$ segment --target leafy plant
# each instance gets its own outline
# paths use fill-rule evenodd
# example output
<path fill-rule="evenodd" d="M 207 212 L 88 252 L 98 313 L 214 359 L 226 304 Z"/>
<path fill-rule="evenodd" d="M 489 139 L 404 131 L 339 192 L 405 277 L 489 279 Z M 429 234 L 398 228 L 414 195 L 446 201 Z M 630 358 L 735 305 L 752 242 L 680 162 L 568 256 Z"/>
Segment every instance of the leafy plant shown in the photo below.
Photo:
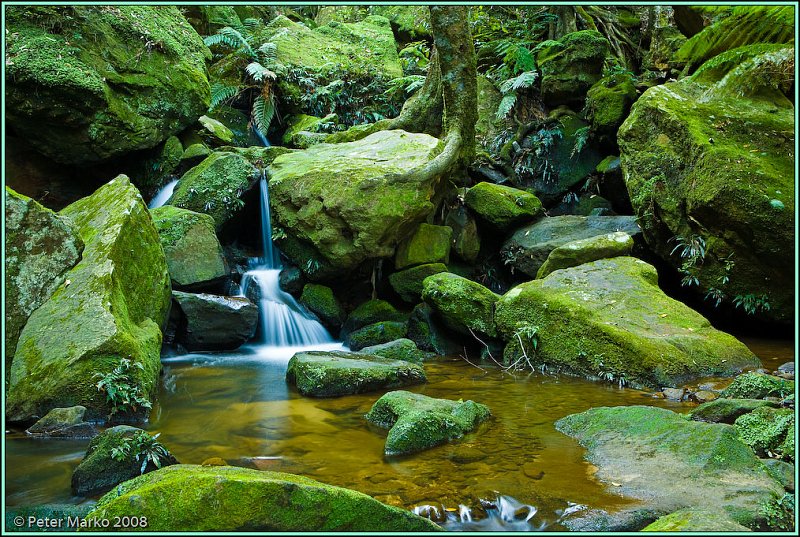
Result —
<path fill-rule="evenodd" d="M 680 285 L 684 286 L 699 285 L 699 279 L 697 273 L 699 269 L 698 265 L 702 265 L 706 254 L 706 244 L 705 239 L 698 235 L 693 234 L 686 236 L 675 236 L 670 240 L 676 242 L 676 245 L 670 253 L 672 255 L 678 252 L 679 256 L 683 259 L 680 270 L 684 274 Z"/>
<path fill-rule="evenodd" d="M 112 448 L 111 453 L 111 457 L 115 460 L 122 462 L 132 460 L 139 462 L 141 461 L 140 474 L 143 474 L 149 462 L 156 466 L 156 468 L 161 468 L 162 462 L 167 461 L 170 457 L 169 451 L 157 440 L 161 433 L 151 435 L 143 431 L 141 431 L 129 437 L 122 438 L 119 445 Z"/>
<path fill-rule="evenodd" d="M 587 143 L 589 138 L 590 132 L 589 126 L 585 126 L 576 130 L 574 134 L 575 140 L 573 147 L 570 153 L 570 158 L 573 158 L 577 155 L 583 150 Z"/>
<path fill-rule="evenodd" d="M 502 119 L 508 116 L 508 115 L 513 108 L 517 100 L 518 96 L 517 92 L 522 89 L 530 88 L 538 78 L 538 73 L 535 71 L 525 71 L 518 75 L 503 82 L 500 86 L 500 90 L 503 95 L 496 114 L 497 119 Z"/>
<path fill-rule="evenodd" d="M 423 40 L 410 43 L 398 53 L 403 71 L 404 75 L 424 75 L 429 62 L 430 54 L 430 48 L 427 42 Z"/>
<path fill-rule="evenodd" d="M 758 312 L 765 312 L 770 310 L 771 306 L 768 299 L 768 295 L 764 294 L 757 296 L 753 294 L 748 294 L 746 295 L 737 295 L 733 300 L 733 304 L 735 308 L 741 308 L 749 315 L 753 315 Z"/>
<path fill-rule="evenodd" d="M 405 97 L 409 97 L 424 85 L 426 77 L 421 75 L 410 75 L 393 79 L 389 82 L 389 86 L 384 93 L 386 95 L 392 97 L 401 92 Z"/>
<path fill-rule="evenodd" d="M 104 373 L 95 373 L 93 377 L 101 379 L 96 383 L 97 390 L 106 393 L 107 402 L 111 405 L 110 417 L 120 412 L 126 413 L 134 412 L 139 408 L 151 408 L 151 403 L 144 395 L 139 384 L 131 377 L 130 372 L 131 366 L 143 371 L 143 365 L 137 362 L 133 363 L 128 358 L 121 358 L 119 363 L 112 371 Z"/>

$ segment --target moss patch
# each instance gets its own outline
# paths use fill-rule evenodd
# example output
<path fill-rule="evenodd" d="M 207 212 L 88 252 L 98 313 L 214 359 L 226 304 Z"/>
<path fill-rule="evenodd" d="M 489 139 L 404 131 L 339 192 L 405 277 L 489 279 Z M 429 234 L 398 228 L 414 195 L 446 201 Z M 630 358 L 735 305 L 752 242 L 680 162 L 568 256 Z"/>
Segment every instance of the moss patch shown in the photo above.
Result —
<path fill-rule="evenodd" d="M 303 288 L 302 294 L 299 301 L 317 316 L 323 324 L 330 330 L 337 331 L 345 321 L 346 315 L 341 305 L 329 287 L 316 284 L 306 284 Z"/>
<path fill-rule="evenodd" d="M 452 229 L 446 226 L 438 226 L 422 223 L 409 238 L 399 244 L 395 257 L 395 268 L 400 269 L 412 266 L 430 263 L 448 263 L 451 243 Z"/>
<path fill-rule="evenodd" d="M 633 239 L 626 232 L 616 232 L 574 241 L 558 247 L 551 251 L 544 263 L 537 273 L 537 278 L 543 278 L 555 270 L 576 266 L 589 262 L 607 258 L 629 255 L 633 246 Z"/>
<path fill-rule="evenodd" d="M 390 284 L 403 300 L 410 303 L 415 303 L 419 302 L 423 289 L 423 282 L 427 277 L 431 275 L 448 271 L 447 266 L 441 263 L 431 263 L 417 266 L 393 273 L 389 277 Z"/>
<path fill-rule="evenodd" d="M 490 336 L 495 336 L 496 332 L 494 324 L 494 305 L 500 297 L 482 285 L 457 275 L 445 272 L 430 276 L 423 281 L 423 288 L 422 297 L 439 315 L 447 327 L 465 335 L 470 335 L 470 330 Z"/>
<path fill-rule="evenodd" d="M 498 230 L 505 231 L 516 225 L 533 219 L 544 211 L 539 199 L 533 194 L 516 188 L 485 182 L 481 182 L 469 189 L 465 195 L 465 204 L 482 219 Z"/>

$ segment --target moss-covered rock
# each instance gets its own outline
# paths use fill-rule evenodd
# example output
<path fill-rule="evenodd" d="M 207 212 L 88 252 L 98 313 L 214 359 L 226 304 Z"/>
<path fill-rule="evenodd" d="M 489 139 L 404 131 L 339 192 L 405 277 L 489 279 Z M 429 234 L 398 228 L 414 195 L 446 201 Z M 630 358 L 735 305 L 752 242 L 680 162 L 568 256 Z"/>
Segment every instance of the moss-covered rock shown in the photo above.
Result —
<path fill-rule="evenodd" d="M 702 404 L 692 410 L 689 414 L 692 420 L 716 423 L 723 423 L 732 424 L 741 416 L 749 413 L 763 406 L 777 406 L 777 403 L 765 400 L 753 399 L 719 398 Z"/>
<path fill-rule="evenodd" d="M 42 418 L 26 430 L 26 434 L 37 437 L 87 438 L 92 438 L 98 434 L 98 430 L 93 423 L 85 422 L 84 417 L 86 410 L 84 406 L 77 405 L 77 406 L 66 408 L 55 408 L 51 410 Z"/>
<path fill-rule="evenodd" d="M 774 376 L 755 372 L 749 372 L 742 375 L 737 376 L 731 384 L 723 390 L 720 397 L 728 398 L 762 399 L 766 397 L 778 397 L 782 398 L 794 392 L 794 381 L 789 380 Z"/>
<path fill-rule="evenodd" d="M 159 467 L 148 458 L 145 447 L 153 446 L 154 439 L 144 430 L 124 425 L 120 425 L 108 429 L 96 437 L 90 442 L 83 460 L 74 470 L 72 476 L 72 490 L 74 494 L 85 496 L 107 491 L 117 485 L 144 473 L 153 471 L 160 467 L 176 464 L 177 460 L 167 451 L 153 454 L 159 459 Z"/>
<path fill-rule="evenodd" d="M 481 74 L 477 74 L 477 88 L 478 120 L 475 126 L 477 142 L 484 148 L 488 148 L 502 129 L 503 125 L 503 121 L 497 119 L 496 114 L 502 98 L 502 94 L 487 77 Z"/>
<path fill-rule="evenodd" d="M 406 315 L 399 311 L 387 301 L 378 299 L 374 299 L 361 304 L 349 314 L 345 322 L 342 327 L 341 337 L 345 337 L 349 333 L 374 323 L 381 321 L 394 321 L 401 322 L 406 320 Z"/>
<path fill-rule="evenodd" d="M 360 353 L 310 351 L 297 353 L 289 360 L 286 376 L 287 382 L 295 385 L 301 394 L 316 397 L 333 397 L 412 385 L 427 382 L 423 366 L 403 360 L 397 360 Z"/>
<path fill-rule="evenodd" d="M 299 300 L 303 305 L 316 315 L 321 322 L 329 331 L 336 332 L 341 328 L 346 318 L 346 315 L 344 310 L 330 287 L 316 284 L 306 284 L 303 288 L 302 294 Z"/>
<path fill-rule="evenodd" d="M 448 271 L 447 266 L 441 263 L 430 263 L 409 268 L 394 273 L 389 276 L 389 282 L 392 287 L 404 301 L 411 303 L 415 303 L 419 302 L 423 288 L 423 281 L 429 276 L 439 273 Z"/>
<path fill-rule="evenodd" d="M 453 229 L 452 246 L 452 250 L 460 258 L 468 263 L 475 263 L 480 252 L 481 243 L 476 220 L 465 206 L 459 205 L 454 209 L 450 210 L 445 218 L 445 224 Z"/>
<path fill-rule="evenodd" d="M 211 154 L 211 150 L 203 143 L 195 143 L 188 146 L 184 151 L 181 157 L 181 163 L 189 167 L 194 167 Z"/>
<path fill-rule="evenodd" d="M 542 48 L 537 57 L 537 63 L 542 73 L 541 92 L 543 101 L 551 107 L 561 104 L 574 105 L 581 109 L 587 92 L 601 77 L 602 67 L 609 50 L 609 43 L 598 31 L 585 30 L 567 34 L 557 42 Z"/>
<path fill-rule="evenodd" d="M 596 260 L 629 255 L 633 246 L 633 240 L 631 236 L 621 231 L 578 240 L 559 246 L 551 251 L 544 263 L 537 272 L 537 278 L 543 278 L 555 270 L 576 266 Z"/>
<path fill-rule="evenodd" d="M 456 354 L 462 350 L 461 344 L 452 338 L 438 320 L 435 311 L 427 304 L 421 303 L 414 308 L 408 320 L 408 328 L 407 337 L 413 341 L 420 349 L 442 355 Z"/>
<path fill-rule="evenodd" d="M 120 490 L 108 494 L 101 499 L 87 520 L 112 520 L 118 516 L 147 516 L 148 531 L 377 531 L 436 531 L 440 529 L 435 523 L 402 509 L 385 505 L 359 492 L 328 485 L 297 475 L 224 466 L 175 465 L 140 477 L 124 484 Z"/>
<path fill-rule="evenodd" d="M 420 394 L 403 391 L 394 391 L 385 394 L 375 403 L 365 417 L 370 422 L 389 430 L 385 446 L 385 455 L 401 455 L 418 452 L 456 439 L 473 430 L 491 415 L 489 408 L 482 404 L 471 401 L 453 401 L 445 399 L 436 399 Z"/>
<path fill-rule="evenodd" d="M 698 508 L 686 508 L 661 517 L 641 530 L 651 532 L 723 532 L 727 533 L 734 532 L 746 532 L 752 530 L 732 520 L 728 515 L 718 512 L 713 512 Z"/>
<path fill-rule="evenodd" d="M 219 151 L 211 154 L 199 164 L 186 172 L 181 178 L 169 202 L 170 205 L 213 216 L 217 231 L 221 229 L 223 225 L 242 209 L 243 205 L 242 195 L 253 186 L 260 177 L 260 173 L 244 156 L 230 152 Z"/>
<path fill-rule="evenodd" d="M 360 350 L 361 353 L 375 355 L 394 360 L 402 360 L 417 363 L 422 363 L 428 354 L 419 350 L 414 342 L 409 339 L 401 338 L 396 340 L 381 344 L 366 347 Z"/>
<path fill-rule="evenodd" d="M 344 339 L 347 346 L 353 351 L 357 351 L 367 347 L 389 342 L 397 339 L 404 338 L 407 334 L 407 323 L 395 321 L 380 321 L 363 327 L 347 334 Z"/>
<path fill-rule="evenodd" d="M 505 262 L 526 275 L 534 278 L 553 250 L 579 240 L 602 237 L 615 232 L 624 232 L 631 236 L 639 234 L 640 230 L 634 217 L 626 216 L 584 216 L 565 215 L 542 219 L 534 223 L 517 229 L 503 245 L 501 252 L 501 256 Z"/>
<path fill-rule="evenodd" d="M 9 124 L 17 134 L 24 136 L 37 150 L 58 162 L 74 164 L 106 160 L 134 150 L 152 148 L 195 121 L 208 107 L 210 95 L 205 62 L 211 55 L 200 37 L 175 6 L 18 6 L 8 12 L 6 113 Z"/>
<path fill-rule="evenodd" d="M 586 104 L 587 118 L 595 132 L 616 137 L 616 132 L 627 116 L 633 103 L 638 98 L 632 74 L 616 74 L 603 77 L 588 90 Z"/>
<path fill-rule="evenodd" d="M 131 382 L 147 400 L 155 397 L 160 367 L 161 327 L 164 323 L 169 305 L 170 281 L 163 249 L 149 213 L 139 193 L 126 176 L 118 176 L 91 195 L 66 207 L 60 214 L 72 220 L 85 245 L 81 261 L 65 275 L 65 284 L 59 287 L 48 300 L 32 313 L 20 336 L 11 372 L 6 411 L 10 420 L 26 420 L 43 415 L 52 408 L 79 405 L 87 406 L 87 418 L 94 418 L 107 414 L 109 409 L 105 394 L 97 390 L 95 374 L 110 373 L 124 358 L 142 366 L 130 370 Z"/>
<path fill-rule="evenodd" d="M 191 288 L 213 283 L 227 276 L 228 272 L 223 250 L 215 233 L 214 220 L 211 216 L 168 205 L 150 210 L 151 214 L 164 251 L 173 287 L 182 288 Z"/>
<path fill-rule="evenodd" d="M 760 456 L 767 456 L 771 454 L 787 460 L 794 460 L 795 414 L 794 409 L 784 408 L 774 408 L 767 406 L 762 406 L 749 413 L 737 418 L 734 425 L 741 440 L 750 447 Z"/>
<path fill-rule="evenodd" d="M 302 148 L 306 148 L 310 146 L 323 141 L 327 135 L 320 131 L 325 124 L 334 123 L 339 119 L 335 114 L 329 114 L 323 118 L 318 117 L 305 114 L 298 114 L 290 117 L 287 121 L 287 127 L 283 135 L 282 140 L 283 144 Z"/>
<path fill-rule="evenodd" d="M 494 324 L 494 306 L 500 297 L 485 287 L 478 283 L 454 274 L 445 272 L 430 276 L 423 281 L 422 299 L 433 308 L 448 328 L 464 335 L 470 335 L 470 331 L 490 336 L 495 336 L 496 332 Z"/>
<path fill-rule="evenodd" d="M 537 197 L 529 192 L 511 187 L 485 182 L 481 182 L 469 189 L 465 195 L 465 204 L 482 219 L 498 230 L 506 231 L 516 225 L 532 220 L 543 212 L 542 204 Z"/>
<path fill-rule="evenodd" d="M 737 72 L 732 58 L 691 77 L 647 90 L 632 108 L 631 114 L 619 130 L 622 167 L 632 203 L 649 246 L 667 262 L 697 278 L 699 285 L 689 286 L 700 295 L 717 297 L 727 304 L 743 303 L 758 318 L 786 323 L 794 319 L 794 219 L 793 144 L 794 106 L 772 86 L 759 84 L 758 62 L 768 58 L 750 57 L 747 70 Z M 679 245 L 701 240 L 705 243 L 704 256 L 687 268 Z M 754 96 L 740 81 L 729 86 L 729 76 L 747 80 L 761 89 Z"/>
<path fill-rule="evenodd" d="M 784 488 L 788 492 L 794 492 L 795 488 L 795 468 L 793 464 L 777 459 L 762 459 L 762 461 L 776 480 L 783 484 Z"/>
<path fill-rule="evenodd" d="M 203 128 L 202 135 L 206 138 L 206 142 L 216 146 L 233 144 L 234 139 L 234 135 L 232 131 L 220 121 L 204 115 L 197 119 Z"/>
<path fill-rule="evenodd" d="M 7 374 L 10 370 L 20 333 L 32 312 L 44 303 L 65 282 L 64 274 L 79 261 L 83 248 L 83 242 L 69 219 L 62 217 L 33 200 L 6 187 L 5 194 L 5 362 Z"/>
<path fill-rule="evenodd" d="M 326 262 L 339 271 L 350 271 L 367 260 L 391 257 L 400 238 L 404 237 L 435 208 L 431 202 L 438 179 L 421 176 L 417 180 L 395 181 L 395 177 L 427 163 L 438 144 L 437 138 L 396 130 L 378 132 L 359 141 L 339 144 L 320 144 L 303 151 L 297 151 L 277 157 L 269 168 L 271 205 L 275 222 L 289 234 L 310 247 Z M 304 260 L 292 259 L 300 268 L 306 270 Z"/>
<path fill-rule="evenodd" d="M 177 291 L 173 291 L 172 295 L 177 307 L 183 315 L 176 338 L 189 350 L 194 351 L 231 350 L 236 349 L 255 335 L 259 316 L 258 307 L 247 298 L 238 296 L 222 296 L 202 293 L 198 294 Z"/>
<path fill-rule="evenodd" d="M 68 518 L 83 519 L 94 506 L 88 503 L 78 505 L 66 504 L 42 504 L 38 505 L 8 506 L 5 512 L 5 528 L 7 532 L 40 531 L 66 531 Z M 43 523 L 47 519 L 61 523 L 60 528 L 41 529 L 35 525 L 38 520 Z M 21 516 L 24 522 L 22 526 L 16 526 L 13 520 Z M 28 520 L 32 517 L 34 521 L 34 525 L 30 525 Z"/>
<path fill-rule="evenodd" d="M 588 450 L 587 459 L 598 468 L 596 476 L 602 481 L 620 485 L 616 489 L 621 495 L 644 501 L 607 517 L 619 519 L 624 512 L 641 511 L 653 518 L 685 508 L 695 508 L 699 505 L 710 511 L 726 515 L 737 523 L 752 529 L 766 526 L 763 506 L 777 501 L 783 494 L 783 487 L 774 479 L 748 446 L 740 441 L 732 425 L 710 424 L 687 420 L 681 415 L 665 409 L 642 406 L 601 407 L 568 416 L 556 422 L 556 429 L 574 438 Z M 580 514 L 566 522 L 569 528 L 580 518 Z M 625 528 L 634 531 L 641 527 Z"/>
<path fill-rule="evenodd" d="M 517 352 L 515 335 L 521 329 L 535 326 L 538 340 L 535 361 L 580 375 L 657 388 L 677 385 L 699 377 L 717 375 L 733 375 L 745 368 L 758 367 L 760 362 L 745 345 L 726 333 L 714 329 L 702 315 L 664 294 L 658 287 L 656 268 L 640 260 L 625 256 L 596 261 L 554 272 L 543 279 L 524 283 L 507 292 L 496 305 L 495 318 L 498 331 L 509 344 L 506 351 Z"/>
<path fill-rule="evenodd" d="M 398 270 L 412 266 L 433 263 L 448 263 L 452 236 L 452 229 L 447 226 L 439 226 L 422 223 L 410 236 L 399 244 L 395 257 L 395 266 Z"/>
<path fill-rule="evenodd" d="M 369 7 L 369 13 L 387 18 L 390 22 L 393 31 L 398 41 L 402 43 L 408 42 L 430 37 L 430 24 L 429 20 L 430 16 L 427 6 L 421 5 L 375 5 Z"/>

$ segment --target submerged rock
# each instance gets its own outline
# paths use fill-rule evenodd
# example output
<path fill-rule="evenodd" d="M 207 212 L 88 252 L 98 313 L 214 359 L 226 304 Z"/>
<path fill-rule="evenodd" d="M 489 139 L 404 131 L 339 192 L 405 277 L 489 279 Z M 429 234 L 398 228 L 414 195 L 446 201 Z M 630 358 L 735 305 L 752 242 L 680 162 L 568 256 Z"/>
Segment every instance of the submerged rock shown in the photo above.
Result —
<path fill-rule="evenodd" d="M 699 505 L 708 510 L 730 518 L 737 523 L 752 529 L 768 525 L 766 511 L 773 509 L 785 517 L 787 513 L 778 503 L 783 494 L 783 486 L 775 480 L 748 446 L 740 441 L 732 425 L 710 424 L 686 420 L 682 415 L 663 409 L 643 406 L 594 408 L 582 413 L 568 416 L 556 422 L 556 429 L 574 438 L 588 450 L 587 459 L 598 468 L 597 477 L 602 481 L 620 486 L 616 489 L 624 496 L 640 500 L 645 503 L 623 508 L 617 513 L 579 512 L 565 521 L 567 528 L 587 527 L 603 528 L 607 531 L 637 530 L 654 518 L 686 508 L 695 508 Z M 625 524 L 625 518 L 635 520 L 641 525 L 635 528 Z"/>
<path fill-rule="evenodd" d="M 498 331 L 509 344 L 505 352 L 518 352 L 515 334 L 526 327 L 535 327 L 538 346 L 535 350 L 536 361 L 588 377 L 598 377 L 622 383 L 659 388 L 677 385 L 699 377 L 735 374 L 746 368 L 758 367 L 760 362 L 745 345 L 726 333 L 714 329 L 702 315 L 664 294 L 658 287 L 656 268 L 640 260 L 629 257 L 615 257 L 553 272 L 545 278 L 521 284 L 504 295 L 497 304 L 495 316 Z"/>
<path fill-rule="evenodd" d="M 120 425 L 106 430 L 90 442 L 83 460 L 74 470 L 72 476 L 72 492 L 77 495 L 86 496 L 106 491 L 119 484 L 147 472 L 151 472 L 160 467 L 177 464 L 177 460 L 150 435 L 144 430 L 124 425 Z M 158 466 L 148 458 L 151 454 L 159 461 Z"/>
<path fill-rule="evenodd" d="M 129 370 L 130 384 L 147 400 L 156 395 L 156 383 L 160 369 L 161 327 L 165 322 L 169 305 L 170 281 L 165 258 L 156 230 L 141 196 L 125 176 L 120 176 L 98 189 L 95 193 L 68 206 L 59 213 L 73 221 L 85 245 L 81 261 L 65 275 L 65 281 L 45 303 L 32 313 L 21 334 L 11 371 L 6 411 L 8 419 L 17 422 L 45 415 L 51 408 L 84 405 L 87 409 L 87 417 L 94 418 L 107 414 L 110 407 L 105 395 L 98 390 L 96 375 L 111 372 L 124 358 L 137 366 Z"/>
<path fill-rule="evenodd" d="M 306 308 L 316 315 L 322 324 L 330 331 L 335 333 L 340 329 L 346 318 L 346 315 L 344 310 L 330 287 L 316 284 L 306 284 L 303 288 L 301 296 L 299 300 Z"/>
<path fill-rule="evenodd" d="M 397 177 L 427 163 L 439 141 L 431 136 L 395 130 L 378 132 L 355 142 L 316 145 L 308 149 L 278 156 L 269 167 L 271 205 L 275 222 L 339 273 L 354 269 L 367 260 L 392 257 L 399 240 L 413 230 L 434 208 L 432 201 L 438 178 L 421 176 L 398 182 Z M 314 276 L 315 266 L 296 252 L 288 251 L 288 255 L 308 276 Z"/>
<path fill-rule="evenodd" d="M 576 266 L 596 260 L 630 255 L 633 245 L 633 239 L 626 233 L 621 231 L 578 240 L 559 246 L 552 250 L 545 261 L 537 272 L 537 278 L 543 278 L 555 270 Z"/>
<path fill-rule="evenodd" d="M 385 394 L 377 401 L 365 416 L 367 420 L 383 428 L 389 429 L 385 447 L 385 455 L 400 455 L 418 452 L 456 439 L 473 430 L 491 415 L 489 408 L 484 405 L 470 401 L 455 401 L 432 398 L 424 395 L 403 391 L 394 391 Z"/>
<path fill-rule="evenodd" d="M 138 477 L 100 499 L 95 509 L 89 516 L 87 522 L 125 516 L 147 517 L 149 531 L 437 531 L 441 529 L 435 523 L 402 509 L 385 505 L 362 493 L 325 484 L 297 475 L 225 466 L 176 465 Z"/>
<path fill-rule="evenodd" d="M 74 407 L 64 408 L 54 408 L 32 426 L 26 430 L 26 433 L 32 436 L 79 438 L 91 438 L 97 435 L 99 431 L 93 424 L 84 421 L 84 416 L 86 411 L 85 407 L 79 405 Z"/>
<path fill-rule="evenodd" d="M 76 164 L 106 160 L 132 151 L 151 148 L 190 125 L 208 108 L 210 95 L 205 62 L 211 55 L 202 40 L 175 6 L 130 6 L 17 6 L 8 11 L 6 112 L 9 125 L 42 153 L 60 163 Z"/>
<path fill-rule="evenodd" d="M 436 312 L 448 328 L 464 335 L 470 335 L 470 330 L 489 336 L 496 336 L 494 321 L 494 305 L 500 297 L 485 287 L 478 283 L 454 274 L 445 272 L 430 276 L 424 280 L 422 297 Z"/>
<path fill-rule="evenodd" d="M 433 263 L 448 263 L 451 244 L 452 230 L 449 226 L 438 226 L 422 223 L 409 238 L 399 244 L 395 258 L 395 266 L 398 270 L 412 266 Z"/>
<path fill-rule="evenodd" d="M 423 289 L 423 282 L 428 276 L 448 271 L 447 266 L 441 263 L 431 263 L 416 266 L 394 273 L 389 276 L 389 282 L 392 287 L 404 301 L 411 303 L 415 303 L 419 302 Z"/>
<path fill-rule="evenodd" d="M 481 182 L 466 191 L 465 204 L 483 220 L 500 231 L 506 231 L 516 225 L 532 220 L 543 212 L 542 204 L 538 198 L 532 193 L 512 187 L 485 182 Z"/>
<path fill-rule="evenodd" d="M 394 360 L 402 360 L 417 363 L 422 363 L 428 354 L 418 349 L 416 344 L 409 339 L 401 338 L 385 343 L 366 347 L 360 350 L 361 353 L 380 356 Z"/>
<path fill-rule="evenodd" d="M 427 382 L 422 366 L 402 360 L 397 360 L 360 353 L 310 351 L 297 353 L 290 359 L 286 375 L 287 382 L 295 385 L 301 394 L 316 397 L 333 397 L 399 387 Z"/>
<path fill-rule="evenodd" d="M 177 291 L 173 291 L 172 297 L 183 315 L 184 320 L 180 324 L 177 338 L 189 351 L 230 350 L 236 349 L 255 335 L 258 323 L 258 307 L 245 297 L 235 297 L 206 294 L 196 294 Z"/>
<path fill-rule="evenodd" d="M 5 361 L 7 375 L 10 370 L 19 336 L 31 313 L 44 303 L 65 281 L 65 273 L 79 261 L 84 246 L 71 221 L 42 206 L 37 202 L 6 187 L 5 209 Z"/>

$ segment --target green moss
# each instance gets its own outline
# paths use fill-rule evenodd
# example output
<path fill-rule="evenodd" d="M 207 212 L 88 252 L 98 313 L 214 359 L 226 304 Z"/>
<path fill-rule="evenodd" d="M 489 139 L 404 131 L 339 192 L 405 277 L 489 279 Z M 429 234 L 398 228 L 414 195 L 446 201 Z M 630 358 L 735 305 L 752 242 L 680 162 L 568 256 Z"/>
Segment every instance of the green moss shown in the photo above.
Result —
<path fill-rule="evenodd" d="M 439 273 L 448 271 L 447 266 L 441 263 L 431 263 L 417 266 L 393 273 L 389 277 L 389 282 L 392 287 L 404 301 L 411 303 L 417 303 L 420 299 L 423 288 L 423 281 L 429 276 Z"/>
<path fill-rule="evenodd" d="M 733 382 L 722 392 L 721 396 L 725 398 L 733 398 L 762 399 L 766 397 L 785 397 L 794 392 L 794 381 L 784 379 L 770 375 L 760 373 L 750 372 L 736 377 Z"/>
<path fill-rule="evenodd" d="M 322 126 L 326 123 L 335 123 L 338 119 L 335 114 L 330 114 L 323 118 L 321 118 L 305 114 L 300 114 L 290 117 L 287 121 L 287 127 L 282 138 L 284 145 L 294 145 L 298 147 L 308 147 L 302 143 L 303 139 L 300 133 L 319 133 Z M 321 142 L 325 135 L 314 139 Z"/>
<path fill-rule="evenodd" d="M 756 43 L 758 44 L 747 45 L 722 52 L 702 64 L 692 76 L 693 81 L 707 84 L 711 84 L 720 80 L 727 74 L 746 61 L 750 59 L 764 54 L 777 52 L 786 48 L 786 44 L 778 44 Z"/>
<path fill-rule="evenodd" d="M 345 342 L 350 349 L 354 351 L 403 338 L 407 335 L 407 326 L 406 322 L 389 321 L 380 321 L 363 327 L 347 334 L 345 338 Z"/>
<path fill-rule="evenodd" d="M 402 338 L 390 342 L 366 347 L 360 350 L 361 353 L 375 355 L 394 360 L 402 360 L 417 363 L 422 363 L 428 354 L 419 350 L 414 342 L 408 339 Z"/>
<path fill-rule="evenodd" d="M 627 116 L 631 106 L 636 99 L 637 93 L 632 74 L 617 74 L 604 77 L 592 86 L 588 91 L 586 104 L 587 118 L 595 132 L 615 135 L 618 128 Z"/>
<path fill-rule="evenodd" d="M 753 449 L 759 456 L 766 456 L 771 453 L 789 460 L 794 460 L 794 441 L 795 427 L 794 410 L 786 408 L 774 408 L 763 406 L 736 419 L 735 426 L 738 434 L 742 441 Z"/>
<path fill-rule="evenodd" d="M 589 262 L 613 257 L 629 255 L 633 246 L 633 239 L 626 232 L 617 232 L 578 240 L 559 246 L 552 250 L 537 273 L 537 278 L 543 278 L 555 270 L 577 266 Z"/>
<path fill-rule="evenodd" d="M 400 312 L 393 306 L 384 300 L 376 299 L 365 302 L 361 304 L 349 314 L 342 328 L 343 335 L 379 321 L 405 321 L 406 315 Z"/>
<path fill-rule="evenodd" d="M 346 316 L 345 312 L 341 305 L 333 293 L 331 288 L 323 285 L 313 284 L 306 284 L 303 288 L 302 294 L 299 300 L 302 304 L 315 314 L 326 327 L 337 330 L 341 327 L 345 320 Z"/>
<path fill-rule="evenodd" d="M 482 219 L 501 231 L 505 231 L 516 225 L 533 219 L 544 211 L 539 199 L 533 194 L 516 188 L 485 182 L 481 182 L 469 189 L 465 195 L 465 204 Z"/>
<path fill-rule="evenodd" d="M 452 236 L 452 229 L 447 226 L 438 226 L 422 223 L 411 236 L 399 244 L 395 257 L 395 268 L 401 269 L 411 266 L 432 263 L 448 263 Z"/>
<path fill-rule="evenodd" d="M 695 531 L 700 532 L 745 532 L 751 530 L 734 521 L 726 514 L 711 512 L 696 508 L 686 508 L 661 517 L 641 530 L 653 532 Z"/>
<path fill-rule="evenodd" d="M 604 158 L 596 167 L 596 171 L 601 174 L 606 174 L 611 172 L 619 168 L 620 162 L 620 157 L 612 155 Z"/>
<path fill-rule="evenodd" d="M 553 106 L 560 104 L 582 104 L 585 96 L 590 87 L 600 79 L 603 63 L 609 51 L 609 43 L 598 31 L 585 30 L 568 34 L 555 43 L 542 48 L 537 56 L 537 63 L 542 73 L 541 86 L 542 98 L 546 104 Z"/>
<path fill-rule="evenodd" d="M 234 133 L 226 126 L 222 122 L 204 115 L 197 119 L 204 129 L 203 133 L 208 139 L 208 141 L 216 145 L 220 145 L 231 144 L 234 140 Z"/>
<path fill-rule="evenodd" d="M 465 335 L 470 335 L 470 331 L 475 331 L 481 334 L 492 336 L 496 335 L 494 320 L 494 305 L 500 297 L 482 285 L 457 275 L 445 272 L 427 277 L 423 282 L 422 299 L 433 308 L 442 319 L 447 327 Z"/>
<path fill-rule="evenodd" d="M 689 414 L 692 420 L 716 423 L 724 423 L 733 424 L 736 419 L 743 415 L 763 406 L 777 406 L 773 402 L 755 399 L 738 399 L 718 398 L 716 400 L 704 403 L 692 410 Z"/>

